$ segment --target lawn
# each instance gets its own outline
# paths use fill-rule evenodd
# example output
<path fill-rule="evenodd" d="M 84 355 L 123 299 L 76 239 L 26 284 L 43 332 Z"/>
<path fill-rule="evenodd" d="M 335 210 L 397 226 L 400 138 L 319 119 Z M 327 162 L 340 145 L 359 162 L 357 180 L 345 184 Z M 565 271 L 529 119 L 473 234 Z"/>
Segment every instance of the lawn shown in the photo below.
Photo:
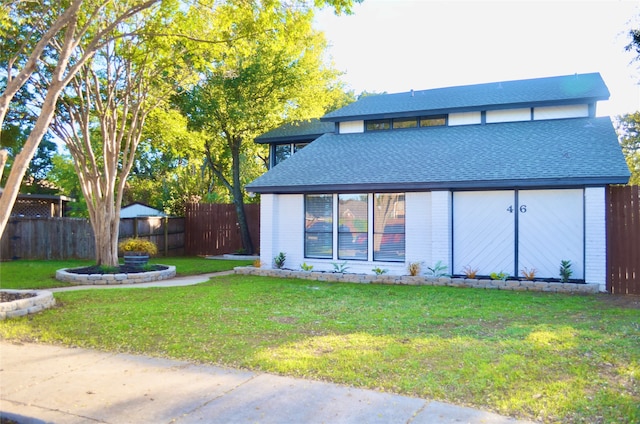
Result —
<path fill-rule="evenodd" d="M 640 422 L 640 309 L 620 307 L 606 295 L 575 296 L 559 294 L 420 286 L 362 285 L 236 275 L 217 277 L 204 284 L 187 287 L 80 291 L 56 293 L 57 307 L 36 315 L 0 322 L 0 337 L 13 340 L 27 340 L 190 360 L 333 382 L 478 407 L 514 417 L 550 422 L 617 423 Z"/>
<path fill-rule="evenodd" d="M 35 260 L 19 260 L 15 261 L 0 262 L 0 288 L 9 289 L 44 289 L 71 285 L 55 279 L 55 273 L 57 269 L 80 267 L 93 265 L 96 261 L 86 260 L 51 260 L 47 261 Z M 252 261 L 248 260 L 231 260 L 209 259 L 199 257 L 160 257 L 151 259 L 149 263 L 156 264 L 174 265 L 178 276 L 193 275 L 230 270 L 237 266 L 251 265 Z"/>

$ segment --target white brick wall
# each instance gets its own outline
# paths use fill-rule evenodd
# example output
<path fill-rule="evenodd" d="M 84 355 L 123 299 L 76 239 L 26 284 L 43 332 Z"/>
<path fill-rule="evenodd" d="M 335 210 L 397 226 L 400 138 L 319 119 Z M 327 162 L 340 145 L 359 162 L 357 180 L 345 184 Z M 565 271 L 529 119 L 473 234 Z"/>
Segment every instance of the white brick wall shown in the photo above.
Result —
<path fill-rule="evenodd" d="M 261 266 L 268 269 L 272 269 L 272 260 L 274 256 L 273 249 L 273 245 L 276 240 L 276 234 L 274 230 L 274 226 L 273 217 L 275 213 L 275 201 L 277 196 L 270 194 L 262 194 L 260 200 L 260 256 Z"/>
<path fill-rule="evenodd" d="M 431 193 L 432 203 L 431 211 L 432 229 L 432 239 L 431 260 L 425 265 L 431 266 L 440 261 L 447 266 L 447 273 L 451 272 L 452 239 L 451 216 L 452 209 L 451 192 L 447 191 L 435 191 Z"/>
<path fill-rule="evenodd" d="M 422 192 L 420 193 L 406 193 L 405 197 L 406 205 L 405 232 L 406 263 L 415 262 L 423 262 L 426 264 L 431 262 L 431 242 L 432 238 L 431 217 L 431 192 Z"/>
<path fill-rule="evenodd" d="M 588 283 L 597 283 L 600 287 L 600 291 L 606 291 L 606 212 L 605 187 L 585 188 L 585 281 Z"/>

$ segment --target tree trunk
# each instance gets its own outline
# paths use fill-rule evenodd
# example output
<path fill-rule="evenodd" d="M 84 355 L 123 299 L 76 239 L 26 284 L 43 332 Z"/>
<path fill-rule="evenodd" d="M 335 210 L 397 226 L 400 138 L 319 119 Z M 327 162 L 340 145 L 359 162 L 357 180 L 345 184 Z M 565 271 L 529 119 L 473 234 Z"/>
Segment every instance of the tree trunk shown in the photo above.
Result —
<path fill-rule="evenodd" d="M 39 116 L 33 129 L 30 133 L 20 153 L 16 156 L 11 168 L 2 196 L 0 198 L 0 237 L 2 236 L 20 189 L 21 183 L 30 162 L 36 152 L 41 140 L 46 132 L 53 117 L 55 108 L 60 92 L 64 88 L 64 84 L 60 82 L 52 82 L 50 86 L 42 106 Z"/>
<path fill-rule="evenodd" d="M 240 180 L 240 150 L 241 140 L 234 140 L 235 142 L 232 148 L 232 161 L 233 183 L 232 192 L 233 200 L 236 210 L 242 243 L 245 254 L 250 255 L 254 254 L 254 248 L 249 230 L 245 212 L 242 188 Z"/>

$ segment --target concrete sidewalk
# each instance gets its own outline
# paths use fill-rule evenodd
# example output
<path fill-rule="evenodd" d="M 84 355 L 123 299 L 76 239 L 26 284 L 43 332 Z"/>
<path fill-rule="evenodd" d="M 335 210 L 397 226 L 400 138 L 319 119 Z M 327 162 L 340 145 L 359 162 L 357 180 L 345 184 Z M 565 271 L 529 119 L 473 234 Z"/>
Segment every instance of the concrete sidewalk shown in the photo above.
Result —
<path fill-rule="evenodd" d="M 105 353 L 92 350 L 35 344 L 15 344 L 0 340 L 0 418 L 11 419 L 19 423 L 55 423 L 64 424 L 87 423 L 302 423 L 468 423 L 501 424 L 521 422 L 488 412 L 415 398 L 346 387 L 334 384 L 289 378 L 267 374 L 194 364 L 186 362 L 121 354 Z"/>

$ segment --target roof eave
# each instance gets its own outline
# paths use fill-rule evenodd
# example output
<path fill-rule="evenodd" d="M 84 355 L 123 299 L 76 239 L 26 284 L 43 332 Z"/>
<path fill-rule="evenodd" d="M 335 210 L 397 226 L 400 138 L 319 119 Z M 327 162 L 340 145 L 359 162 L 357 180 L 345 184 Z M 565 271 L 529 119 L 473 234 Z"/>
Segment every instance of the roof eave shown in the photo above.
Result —
<path fill-rule="evenodd" d="M 401 191 L 406 192 L 452 190 L 518 189 L 570 188 L 575 187 L 599 187 L 617 184 L 627 184 L 629 176 L 602 176 L 596 177 L 547 178 L 520 180 L 503 180 L 428 182 L 402 183 L 373 183 L 351 184 L 330 184 L 295 186 L 246 186 L 249 192 L 264 194 L 292 194 L 337 192 L 344 193 L 367 192 L 388 192 Z"/>
<path fill-rule="evenodd" d="M 312 142 L 326 133 L 319 133 L 317 134 L 294 135 L 288 136 L 273 137 L 261 138 L 259 137 L 254 140 L 256 144 L 271 144 L 275 143 L 298 142 Z"/>

